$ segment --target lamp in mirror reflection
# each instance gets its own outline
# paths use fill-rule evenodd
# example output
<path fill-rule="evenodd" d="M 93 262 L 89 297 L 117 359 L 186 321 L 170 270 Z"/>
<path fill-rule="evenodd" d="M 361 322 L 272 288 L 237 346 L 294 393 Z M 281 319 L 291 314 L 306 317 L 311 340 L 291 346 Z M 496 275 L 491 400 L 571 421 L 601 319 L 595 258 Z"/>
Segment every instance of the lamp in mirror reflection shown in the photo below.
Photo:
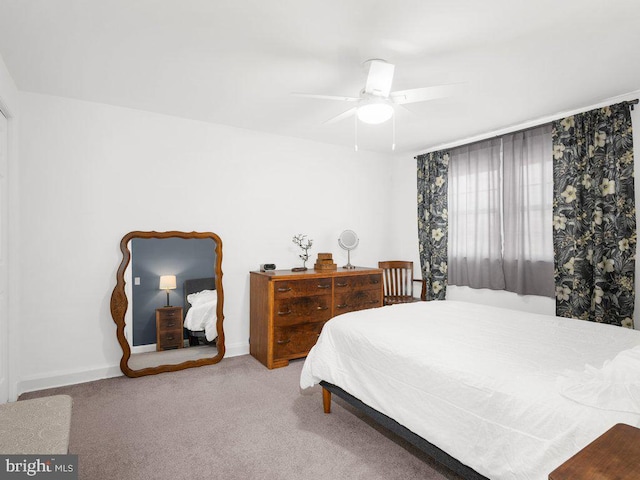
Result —
<path fill-rule="evenodd" d="M 167 298 L 166 305 L 168 307 L 172 305 L 170 305 L 169 296 L 170 290 L 176 289 L 176 275 L 160 275 L 159 289 L 166 291 Z"/>

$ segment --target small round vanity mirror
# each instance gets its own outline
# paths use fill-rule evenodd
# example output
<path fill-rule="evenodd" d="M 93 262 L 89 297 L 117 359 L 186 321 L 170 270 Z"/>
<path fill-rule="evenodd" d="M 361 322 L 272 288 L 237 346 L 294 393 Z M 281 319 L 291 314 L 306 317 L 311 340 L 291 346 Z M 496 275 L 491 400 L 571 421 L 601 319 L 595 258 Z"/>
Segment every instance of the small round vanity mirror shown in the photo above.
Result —
<path fill-rule="evenodd" d="M 358 246 L 359 239 L 356 233 L 352 230 L 344 230 L 340 235 L 338 239 L 339 246 L 347 251 L 348 255 L 348 260 L 347 264 L 342 268 L 351 269 L 356 268 L 350 262 L 350 251 L 354 249 Z"/>

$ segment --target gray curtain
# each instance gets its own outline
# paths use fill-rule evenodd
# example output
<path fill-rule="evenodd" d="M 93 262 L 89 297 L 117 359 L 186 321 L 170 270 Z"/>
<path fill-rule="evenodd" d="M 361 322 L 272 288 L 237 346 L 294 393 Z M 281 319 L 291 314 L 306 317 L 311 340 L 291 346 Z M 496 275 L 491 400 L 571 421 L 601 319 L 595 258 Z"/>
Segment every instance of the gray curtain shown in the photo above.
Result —
<path fill-rule="evenodd" d="M 635 209 L 633 144 L 631 118 L 628 103 L 621 103 L 561 119 L 553 123 L 554 187 L 554 206 L 553 215 L 555 263 L 556 313 L 560 315 L 633 328 L 633 318 L 635 291 L 636 214 Z"/>
<path fill-rule="evenodd" d="M 421 155 L 417 157 L 417 200 L 419 251 L 421 264 L 422 277 L 425 283 L 426 300 L 444 300 L 446 295 L 447 277 L 447 249 L 448 227 L 447 182 L 449 155 L 445 150 Z"/>
<path fill-rule="evenodd" d="M 551 124 L 542 126 L 502 136 L 503 145 L 504 207 L 503 267 L 505 280 L 505 289 L 520 294 L 555 297 L 554 278 L 552 217 L 553 177 Z"/>
<path fill-rule="evenodd" d="M 545 125 L 450 150 L 449 189 L 449 284 L 509 291 L 525 295 L 554 296 L 553 276 L 552 210 L 553 188 L 551 134 L 551 125 Z"/>
<path fill-rule="evenodd" d="M 501 179 L 501 142 L 499 138 L 492 139 L 456 148 L 450 151 L 449 192 L 449 230 L 448 255 L 449 283 L 477 288 L 504 289 L 505 285 L 502 262 Z"/>

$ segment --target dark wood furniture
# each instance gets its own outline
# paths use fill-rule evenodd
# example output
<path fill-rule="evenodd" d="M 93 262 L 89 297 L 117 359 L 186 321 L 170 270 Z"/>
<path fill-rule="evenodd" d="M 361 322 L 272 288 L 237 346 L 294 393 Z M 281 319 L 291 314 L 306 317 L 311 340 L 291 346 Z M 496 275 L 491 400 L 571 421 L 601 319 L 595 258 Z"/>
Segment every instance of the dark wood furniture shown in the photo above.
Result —
<path fill-rule="evenodd" d="M 624 424 L 617 424 L 549 474 L 549 480 L 640 480 L 640 429 Z"/>
<path fill-rule="evenodd" d="M 224 306 L 224 295 L 222 281 L 222 242 L 219 236 L 211 232 L 192 232 L 170 231 L 166 232 L 146 231 L 133 231 L 126 234 L 120 242 L 120 249 L 122 253 L 122 260 L 116 274 L 116 285 L 111 295 L 110 308 L 112 317 L 117 327 L 116 334 L 123 353 L 120 363 L 121 370 L 127 377 L 137 377 L 179 370 L 218 363 L 224 357 L 225 349 L 223 324 L 224 318 L 223 310 Z M 125 335 L 125 317 L 130 301 L 125 292 L 125 273 L 131 260 L 130 240 L 139 238 L 146 239 L 165 239 L 170 238 L 193 239 L 210 239 L 215 252 L 215 265 L 213 265 L 217 295 L 216 325 L 218 334 L 217 341 L 216 355 L 209 358 L 200 358 L 196 360 L 188 360 L 175 364 L 163 364 L 156 366 L 136 369 L 129 366 L 129 361 L 131 357 L 131 347 Z"/>
<path fill-rule="evenodd" d="M 169 349 L 180 348 L 184 348 L 183 331 L 183 311 L 182 307 L 176 307 L 170 306 L 156 309 L 156 351 L 161 351 Z"/>
<path fill-rule="evenodd" d="M 401 303 L 409 303 L 419 300 L 413 296 L 413 262 L 409 261 L 380 261 L 377 266 L 383 270 L 384 288 L 384 305 L 391 305 Z"/>
<path fill-rule="evenodd" d="M 347 312 L 382 306 L 382 270 L 357 267 L 353 269 L 340 268 L 335 271 L 321 271 L 309 270 L 302 272 L 293 272 L 289 270 L 280 270 L 264 272 L 251 272 L 250 285 L 250 354 L 270 369 L 287 366 L 291 359 L 304 357 L 315 344 L 325 322 L 335 316 Z"/>

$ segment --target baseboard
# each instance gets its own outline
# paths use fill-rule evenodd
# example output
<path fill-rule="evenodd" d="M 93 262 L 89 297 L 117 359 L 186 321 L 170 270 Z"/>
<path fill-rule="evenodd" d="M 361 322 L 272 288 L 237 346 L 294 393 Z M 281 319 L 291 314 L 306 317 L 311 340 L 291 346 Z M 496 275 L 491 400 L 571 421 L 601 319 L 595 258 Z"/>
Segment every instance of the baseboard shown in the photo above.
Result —
<path fill-rule="evenodd" d="M 145 353 L 157 351 L 157 346 L 154 342 L 154 344 L 138 346 L 132 346 L 131 349 L 131 354 Z"/>
<path fill-rule="evenodd" d="M 232 357 L 244 355 L 248 355 L 250 351 L 249 343 L 237 343 L 232 345 L 226 344 L 225 347 L 225 357 Z"/>
<path fill-rule="evenodd" d="M 48 376 L 40 376 L 28 377 L 18 382 L 17 391 L 18 396 L 24 393 L 88 382 L 98 380 L 120 376 L 122 375 L 119 365 L 90 370 L 82 370 L 67 372 L 55 372 Z M 225 357 L 234 357 L 249 354 L 249 345 L 244 343 L 236 343 L 238 344 L 226 345 Z"/>
<path fill-rule="evenodd" d="M 52 388 L 65 386 L 114 377 L 123 375 L 118 365 L 90 370 L 82 370 L 63 372 L 54 372 L 50 375 L 46 376 L 39 376 L 27 377 L 18 382 L 17 389 L 18 396 L 24 393 Z"/>

